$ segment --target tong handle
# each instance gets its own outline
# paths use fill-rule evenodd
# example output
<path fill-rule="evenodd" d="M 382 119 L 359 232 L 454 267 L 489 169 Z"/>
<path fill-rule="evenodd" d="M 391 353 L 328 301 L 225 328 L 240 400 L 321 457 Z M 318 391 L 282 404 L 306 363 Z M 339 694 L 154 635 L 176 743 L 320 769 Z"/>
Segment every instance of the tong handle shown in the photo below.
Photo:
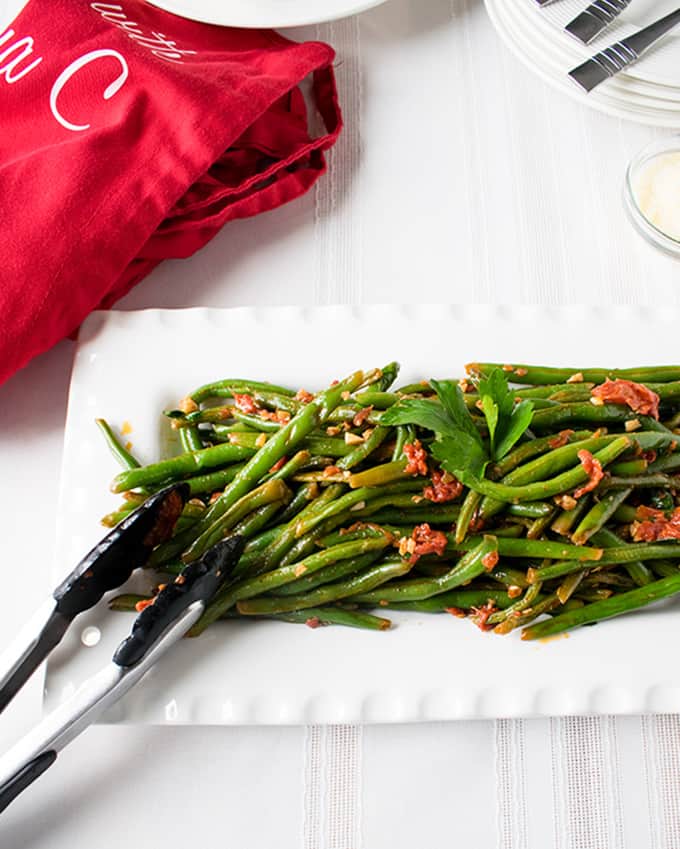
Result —
<path fill-rule="evenodd" d="M 17 773 L 0 787 L 0 813 L 24 790 L 45 772 L 57 760 L 57 753 L 53 750 L 49 750 L 42 753 L 20 768 Z"/>

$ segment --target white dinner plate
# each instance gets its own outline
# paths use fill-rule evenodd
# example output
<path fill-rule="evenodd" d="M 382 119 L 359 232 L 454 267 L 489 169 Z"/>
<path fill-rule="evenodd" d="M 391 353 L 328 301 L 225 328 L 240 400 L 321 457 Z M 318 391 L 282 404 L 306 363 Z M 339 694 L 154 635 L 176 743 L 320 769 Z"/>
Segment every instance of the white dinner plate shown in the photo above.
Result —
<path fill-rule="evenodd" d="M 610 44 L 635 32 L 657 19 L 678 8 L 677 0 L 634 0 L 602 34 L 589 45 L 584 46 L 563 31 L 564 26 L 588 4 L 581 0 L 563 0 L 543 8 L 538 7 L 535 0 L 503 0 L 508 4 L 523 8 L 526 14 L 550 24 L 554 34 L 574 43 L 582 56 L 586 57 Z M 668 34 L 652 51 L 625 72 L 631 76 L 657 84 L 669 85 L 680 88 L 680 28 Z"/>
<path fill-rule="evenodd" d="M 69 398 L 58 523 L 55 580 L 62 577 L 102 534 L 99 517 L 120 503 L 107 487 L 117 468 L 93 422 L 100 415 L 119 427 L 129 422 L 133 451 L 146 463 L 173 449 L 171 432 L 162 411 L 201 383 L 225 377 L 248 377 L 317 390 L 354 369 L 381 365 L 395 358 L 402 363 L 401 381 L 461 374 L 466 360 L 524 361 L 577 366 L 670 363 L 678 360 L 676 330 L 680 316 L 671 308 L 523 308 L 422 306 L 150 311 L 95 313 L 82 326 Z M 106 716 L 110 722 L 200 724 L 393 722 L 483 717 L 609 713 L 671 712 L 680 710 L 680 665 L 668 662 L 667 647 L 674 646 L 680 624 L 680 603 L 671 602 L 572 633 L 568 637 L 543 643 L 523 643 L 516 632 L 506 637 L 481 632 L 470 623 L 447 615 L 391 614 L 396 626 L 387 632 L 367 632 L 335 627 L 313 629 L 279 622 L 237 621 L 217 623 L 199 639 L 183 641 Z M 102 606 L 80 617 L 46 667 L 45 707 L 53 708 L 108 659 L 133 622 L 131 614 L 111 613 Z M 89 626 L 101 630 L 101 641 L 86 648 L 81 637 Z"/>
<path fill-rule="evenodd" d="M 568 53 L 561 52 L 570 48 L 560 39 L 564 38 L 558 33 L 555 41 L 542 37 L 522 22 L 527 16 L 526 12 L 508 4 L 506 0 L 485 0 L 487 12 L 499 35 L 512 52 L 539 77 L 568 96 L 592 108 L 610 115 L 649 125 L 676 129 L 680 127 L 680 94 L 677 100 L 671 95 L 675 91 L 645 84 L 624 75 L 604 83 L 588 95 L 568 78 L 568 70 L 583 59 L 576 56 L 570 61 Z M 654 97 L 645 95 L 644 85 L 660 96 Z"/>
<path fill-rule="evenodd" d="M 147 0 L 153 5 L 183 17 L 208 23 L 226 26 L 252 28 L 282 28 L 306 25 L 338 19 L 361 12 L 385 2 L 384 0 L 311 0 Z"/>
<path fill-rule="evenodd" d="M 566 35 L 561 27 L 556 27 L 549 19 L 537 14 L 528 14 L 526 8 L 522 2 L 505 2 L 499 6 L 503 14 L 513 21 L 520 40 L 534 49 L 540 56 L 540 61 L 546 69 L 557 70 L 561 76 L 566 76 L 567 72 L 593 54 L 597 48 L 584 46 L 575 39 Z M 613 95 L 620 96 L 624 101 L 635 103 L 639 97 L 655 101 L 671 101 L 680 108 L 680 87 L 676 87 L 653 83 L 634 76 L 635 66 L 631 66 L 628 73 L 620 73 L 595 90 L 596 94 L 605 91 Z M 607 40 L 611 42 L 611 34 Z"/>

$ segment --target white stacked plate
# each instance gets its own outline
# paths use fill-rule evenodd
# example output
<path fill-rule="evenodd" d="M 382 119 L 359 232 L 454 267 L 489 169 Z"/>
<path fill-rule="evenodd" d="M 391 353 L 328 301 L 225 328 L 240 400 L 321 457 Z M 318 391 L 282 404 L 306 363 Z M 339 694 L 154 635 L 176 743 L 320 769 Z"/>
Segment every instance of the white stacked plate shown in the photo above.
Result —
<path fill-rule="evenodd" d="M 606 113 L 654 126 L 680 128 L 680 29 L 671 33 L 640 60 L 622 73 L 604 83 L 589 94 L 585 94 L 567 75 L 570 70 L 610 44 L 632 34 L 662 16 L 677 8 L 679 0 L 635 0 L 603 34 L 589 45 L 584 45 L 564 30 L 565 25 L 588 5 L 588 0 L 561 0 L 541 9 L 535 0 L 485 0 L 487 11 L 501 38 L 517 57 L 547 82 L 575 98 Z"/>

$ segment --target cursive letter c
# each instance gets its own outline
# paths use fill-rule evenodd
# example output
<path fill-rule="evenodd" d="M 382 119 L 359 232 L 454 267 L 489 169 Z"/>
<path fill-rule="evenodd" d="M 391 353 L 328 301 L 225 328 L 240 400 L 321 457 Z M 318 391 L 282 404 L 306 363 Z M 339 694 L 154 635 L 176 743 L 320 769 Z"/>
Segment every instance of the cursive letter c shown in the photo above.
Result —
<path fill-rule="evenodd" d="M 75 132 L 87 130 L 91 124 L 78 125 L 70 122 L 60 113 L 57 103 L 58 96 L 64 86 L 76 72 L 94 60 L 104 57 L 114 57 L 120 62 L 122 70 L 118 77 L 106 88 L 102 97 L 107 100 L 114 96 L 126 81 L 129 73 L 128 66 L 123 56 L 116 51 L 109 49 L 101 49 L 92 51 L 73 61 L 59 76 L 53 84 L 50 95 L 50 108 L 56 120 L 66 129 Z"/>

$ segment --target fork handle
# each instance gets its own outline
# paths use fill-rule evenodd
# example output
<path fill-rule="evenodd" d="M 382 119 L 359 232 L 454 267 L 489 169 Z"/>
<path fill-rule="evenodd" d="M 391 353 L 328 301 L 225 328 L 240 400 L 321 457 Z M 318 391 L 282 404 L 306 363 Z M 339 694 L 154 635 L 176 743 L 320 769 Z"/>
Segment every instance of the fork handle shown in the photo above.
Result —
<path fill-rule="evenodd" d="M 632 35 L 622 40 L 621 43 L 635 53 L 637 59 L 646 50 L 650 47 L 659 39 L 680 23 L 680 8 L 663 17 Z"/>

